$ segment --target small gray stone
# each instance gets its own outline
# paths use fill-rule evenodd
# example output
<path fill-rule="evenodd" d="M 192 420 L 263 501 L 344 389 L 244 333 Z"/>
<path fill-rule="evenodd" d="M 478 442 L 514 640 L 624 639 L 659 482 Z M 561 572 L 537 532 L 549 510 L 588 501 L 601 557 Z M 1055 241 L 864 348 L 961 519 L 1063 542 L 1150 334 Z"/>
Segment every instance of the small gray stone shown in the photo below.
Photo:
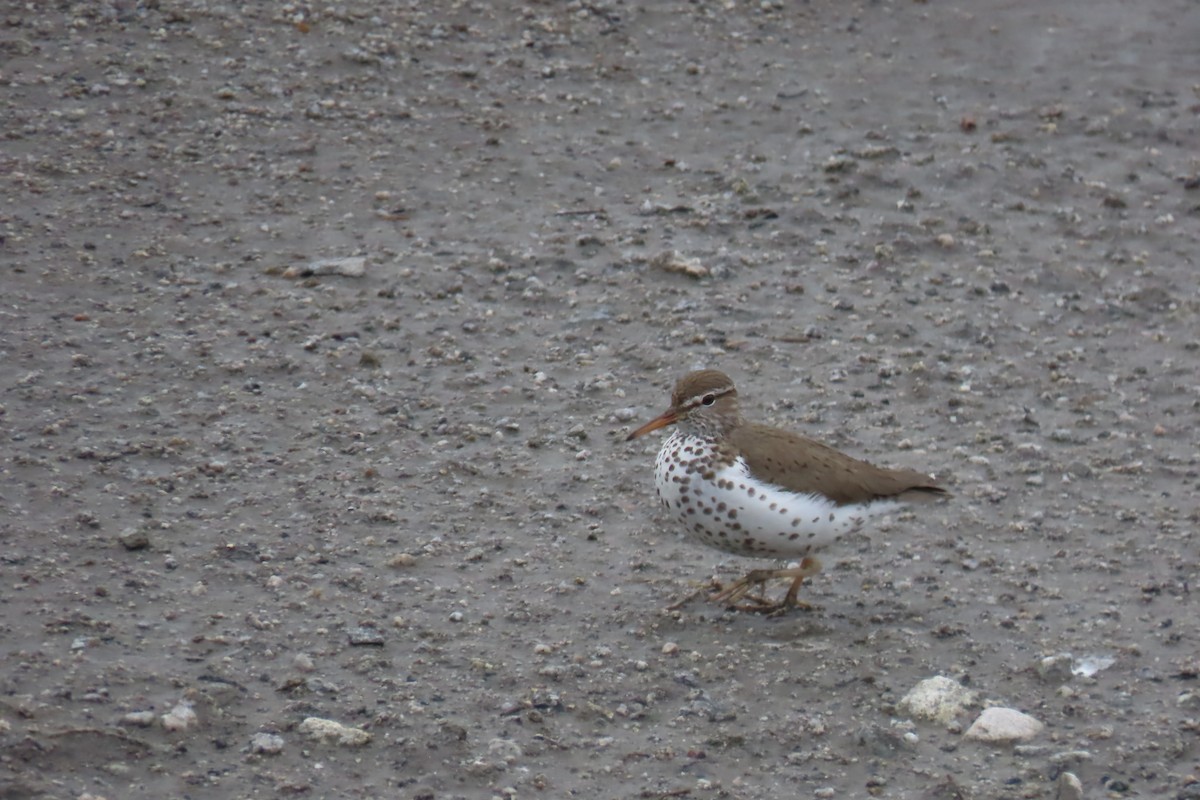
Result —
<path fill-rule="evenodd" d="M 145 531 L 139 528 L 130 527 L 126 529 L 118 536 L 118 540 L 125 549 L 131 551 L 135 551 L 146 549 L 150 544 L 149 536 Z"/>
<path fill-rule="evenodd" d="M 335 275 L 356 278 L 363 277 L 365 273 L 366 259 L 362 257 L 348 257 L 337 259 L 327 259 L 314 262 L 308 267 L 312 275 Z"/>
<path fill-rule="evenodd" d="M 354 627 L 347 631 L 349 642 L 352 646 L 382 646 L 384 643 L 384 638 L 382 634 L 378 629 L 370 627 Z"/>
<path fill-rule="evenodd" d="M 151 711 L 138 711 L 126 713 L 121 719 L 122 724 L 131 725 L 139 727 L 150 727 L 154 722 L 156 718 L 155 712 Z"/>
<path fill-rule="evenodd" d="M 906 750 L 912 750 L 915 743 L 911 738 L 906 736 L 908 731 L 878 724 L 868 724 L 859 729 L 855 735 L 855 743 L 860 747 L 866 750 L 875 757 L 884 758 L 892 757 Z"/>
<path fill-rule="evenodd" d="M 265 733 L 257 733 L 252 737 L 250 748 L 253 753 L 268 755 L 276 755 L 282 752 L 285 742 L 283 738 L 275 734 Z"/>
<path fill-rule="evenodd" d="M 1047 682 L 1060 684 L 1068 682 L 1072 676 L 1073 658 L 1068 654 L 1059 654 L 1043 658 L 1037 663 L 1036 670 L 1039 678 Z"/>

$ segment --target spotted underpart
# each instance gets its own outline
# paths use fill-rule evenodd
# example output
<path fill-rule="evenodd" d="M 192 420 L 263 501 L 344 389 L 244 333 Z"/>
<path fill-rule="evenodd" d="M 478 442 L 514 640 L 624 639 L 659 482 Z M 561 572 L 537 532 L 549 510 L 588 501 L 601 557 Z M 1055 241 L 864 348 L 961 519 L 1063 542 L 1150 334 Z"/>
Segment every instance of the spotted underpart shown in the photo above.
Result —
<path fill-rule="evenodd" d="M 659 499 L 683 522 L 689 535 L 706 545 L 739 555 L 792 559 L 807 556 L 859 529 L 865 521 L 889 512 L 906 504 L 889 499 L 839 505 L 821 495 L 796 493 L 752 477 L 744 460 L 720 450 L 713 440 L 676 430 L 664 443 L 656 459 L 656 486 Z"/>

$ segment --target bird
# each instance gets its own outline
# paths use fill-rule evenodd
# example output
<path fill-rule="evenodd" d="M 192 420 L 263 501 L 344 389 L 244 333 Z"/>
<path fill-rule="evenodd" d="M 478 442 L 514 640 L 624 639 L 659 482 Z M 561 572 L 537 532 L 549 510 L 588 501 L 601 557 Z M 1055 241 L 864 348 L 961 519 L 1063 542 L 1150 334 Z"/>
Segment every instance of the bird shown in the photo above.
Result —
<path fill-rule="evenodd" d="M 689 372 L 676 381 L 667 410 L 627 435 L 627 442 L 674 424 L 675 430 L 664 441 L 654 462 L 657 497 L 684 526 L 688 535 L 702 544 L 736 555 L 799 561 L 798 565 L 775 569 L 756 569 L 710 598 L 738 609 L 780 613 L 794 607 L 809 607 L 797 598 L 803 580 L 820 572 L 823 566 L 815 554 L 863 527 L 870 520 L 906 506 L 950 496 L 932 476 L 910 469 L 887 469 L 876 466 L 797 433 L 747 421 L 740 412 L 737 388 L 726 374 L 714 368 Z M 781 603 L 770 603 L 763 595 L 767 581 L 788 577 L 792 582 Z M 738 605 L 756 585 L 761 590 L 751 605 Z"/>

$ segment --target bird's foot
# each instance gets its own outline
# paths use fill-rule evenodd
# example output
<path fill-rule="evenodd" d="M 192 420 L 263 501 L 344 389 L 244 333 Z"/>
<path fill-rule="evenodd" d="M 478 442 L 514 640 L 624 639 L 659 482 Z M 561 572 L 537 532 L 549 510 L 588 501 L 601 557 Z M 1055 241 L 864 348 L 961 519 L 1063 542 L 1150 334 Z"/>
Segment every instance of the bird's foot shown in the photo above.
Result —
<path fill-rule="evenodd" d="M 816 610 L 818 607 L 804 601 L 794 599 L 790 600 L 785 598 L 779 601 L 772 601 L 762 596 L 750 596 L 744 602 L 736 603 L 726 603 L 727 607 L 735 611 L 761 614 L 767 617 L 777 617 L 785 615 L 794 610 L 798 610 L 806 612 Z"/>
<path fill-rule="evenodd" d="M 764 569 L 754 570 L 728 587 L 710 595 L 710 600 L 727 605 L 735 610 L 764 614 L 768 616 L 778 616 L 794 609 L 810 611 L 815 607 L 798 599 L 797 594 L 803 579 L 820 570 L 820 564 L 814 559 L 806 559 L 799 568 L 787 569 Z M 765 595 L 766 582 L 778 578 L 789 578 L 794 581 L 782 601 L 769 601 Z M 750 594 L 753 587 L 758 587 L 758 594 Z"/>
<path fill-rule="evenodd" d="M 666 607 L 666 611 L 674 611 L 679 609 L 693 600 L 700 596 L 708 593 L 715 589 L 720 591 L 721 585 L 714 578 L 708 582 L 701 585 L 693 591 L 676 601 Z"/>
<path fill-rule="evenodd" d="M 760 569 L 751 571 L 744 577 L 711 595 L 709 599 L 714 602 L 735 606 L 740 601 L 747 597 L 756 606 L 769 604 L 765 597 L 765 585 L 774 575 L 776 571 Z M 759 591 L 757 595 L 751 595 L 751 590 L 757 586 Z"/>

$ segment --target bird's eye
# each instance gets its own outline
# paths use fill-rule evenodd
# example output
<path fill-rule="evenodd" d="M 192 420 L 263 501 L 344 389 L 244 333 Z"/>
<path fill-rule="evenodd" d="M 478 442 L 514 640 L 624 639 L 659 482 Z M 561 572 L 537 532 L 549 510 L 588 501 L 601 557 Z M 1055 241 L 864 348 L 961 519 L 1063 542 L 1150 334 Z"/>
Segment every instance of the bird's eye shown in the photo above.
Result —
<path fill-rule="evenodd" d="M 701 402 L 705 406 L 710 406 L 715 403 L 716 397 L 714 394 L 708 394 L 703 397 Z"/>

